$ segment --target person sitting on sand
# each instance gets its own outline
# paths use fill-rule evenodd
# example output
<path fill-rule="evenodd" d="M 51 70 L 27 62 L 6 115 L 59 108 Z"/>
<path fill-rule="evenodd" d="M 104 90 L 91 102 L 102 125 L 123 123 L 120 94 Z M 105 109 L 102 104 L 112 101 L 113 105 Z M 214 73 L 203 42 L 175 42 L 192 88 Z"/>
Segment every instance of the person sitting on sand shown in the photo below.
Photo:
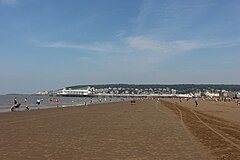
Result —
<path fill-rule="evenodd" d="M 133 98 L 131 101 L 131 105 L 137 104 L 136 103 L 136 102 Z"/>

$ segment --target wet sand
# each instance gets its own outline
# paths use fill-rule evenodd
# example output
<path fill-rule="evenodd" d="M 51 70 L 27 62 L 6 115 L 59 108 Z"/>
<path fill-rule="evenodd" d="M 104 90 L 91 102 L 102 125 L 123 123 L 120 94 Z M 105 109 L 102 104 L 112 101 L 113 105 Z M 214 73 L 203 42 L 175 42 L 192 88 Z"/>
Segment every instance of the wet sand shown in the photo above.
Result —
<path fill-rule="evenodd" d="M 131 105 L 130 102 L 124 102 L 92 105 L 87 107 L 74 107 L 55 109 L 36 110 L 20 112 L 4 113 L 0 113 L 0 155 L 1 159 L 90 159 L 123 159 L 140 160 L 161 159 L 165 160 L 178 159 L 182 160 L 187 159 L 203 160 L 208 159 L 224 159 L 239 158 L 238 142 L 235 146 L 202 124 L 191 111 L 192 102 L 183 102 L 180 104 L 175 100 L 165 100 L 158 102 L 155 100 L 138 100 L 136 105 Z M 216 121 L 225 126 L 218 126 L 214 124 L 219 132 L 231 140 L 240 141 L 239 136 L 234 134 L 239 133 L 239 125 L 233 125 L 240 119 L 228 118 L 224 117 L 224 113 L 227 107 L 219 105 L 213 107 L 206 103 L 210 108 L 205 109 L 199 105 L 199 109 L 194 109 L 195 113 L 205 121 Z M 221 127 L 233 131 L 233 137 L 230 132 L 226 135 L 220 131 Z M 210 143 L 223 144 L 219 147 Z M 215 140 L 210 142 L 209 137 Z M 218 108 L 223 108 L 220 113 Z"/>

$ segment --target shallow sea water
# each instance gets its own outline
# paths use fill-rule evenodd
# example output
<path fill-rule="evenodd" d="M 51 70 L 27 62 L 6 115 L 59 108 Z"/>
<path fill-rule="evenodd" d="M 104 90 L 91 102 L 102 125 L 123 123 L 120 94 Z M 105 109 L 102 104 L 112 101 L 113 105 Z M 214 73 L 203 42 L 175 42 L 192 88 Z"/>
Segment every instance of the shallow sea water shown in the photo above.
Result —
<path fill-rule="evenodd" d="M 15 97 L 17 98 L 17 102 L 22 104 L 21 105 L 20 108 L 17 109 L 17 111 L 21 111 L 25 110 L 26 105 L 27 106 L 31 109 L 37 109 L 38 107 L 36 103 L 37 99 L 39 98 L 41 101 L 41 103 L 39 107 L 41 109 L 51 108 L 55 108 L 56 106 L 56 104 L 55 99 L 58 98 L 59 100 L 58 107 L 59 107 L 80 106 L 91 103 L 95 104 L 98 103 L 105 103 L 122 101 L 123 100 L 122 98 L 110 97 L 60 97 L 48 96 L 28 95 L 0 95 L 0 112 L 9 112 L 10 107 L 14 104 L 13 103 Z M 24 100 L 26 97 L 28 101 L 26 104 L 24 101 Z"/>

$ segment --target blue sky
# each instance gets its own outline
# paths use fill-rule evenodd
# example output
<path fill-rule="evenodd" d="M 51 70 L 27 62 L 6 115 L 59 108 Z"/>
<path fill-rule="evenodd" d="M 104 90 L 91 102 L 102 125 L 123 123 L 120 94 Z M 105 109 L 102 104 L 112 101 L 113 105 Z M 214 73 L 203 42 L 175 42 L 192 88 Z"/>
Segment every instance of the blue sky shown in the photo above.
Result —
<path fill-rule="evenodd" d="M 38 91 L 55 89 L 70 85 L 85 84 L 128 83 L 161 84 L 196 83 L 211 83 L 240 84 L 240 17 L 240 0 L 127 0 L 11 0 L 0 0 L 0 94 L 11 93 L 32 93 Z"/>

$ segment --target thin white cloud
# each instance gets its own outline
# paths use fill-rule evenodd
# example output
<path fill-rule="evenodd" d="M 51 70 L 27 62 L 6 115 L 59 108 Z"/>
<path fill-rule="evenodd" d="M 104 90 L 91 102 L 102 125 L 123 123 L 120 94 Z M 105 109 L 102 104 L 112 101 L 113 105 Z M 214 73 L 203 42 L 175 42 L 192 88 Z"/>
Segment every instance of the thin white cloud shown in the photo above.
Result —
<path fill-rule="evenodd" d="M 153 4 L 153 0 L 143 0 L 143 1 L 140 8 L 139 14 L 136 20 L 136 25 L 137 23 L 136 30 L 138 31 L 142 30 L 143 27 L 146 23 L 146 21 L 148 17 L 152 10 Z"/>
<path fill-rule="evenodd" d="M 217 42 L 211 41 L 205 42 L 190 40 L 185 40 L 167 41 L 163 41 L 157 40 L 143 36 L 137 36 L 135 37 L 130 37 L 126 39 L 126 44 L 131 48 L 140 51 L 153 53 L 157 53 L 162 55 L 167 54 L 173 54 L 180 53 L 196 49 L 209 48 L 223 48 L 236 46 L 239 44 L 235 42 Z"/>
<path fill-rule="evenodd" d="M 130 37 L 126 39 L 127 45 L 132 48 L 137 50 L 144 51 L 154 52 L 162 54 L 163 54 L 186 51 L 201 47 L 201 45 L 195 42 L 191 41 L 180 40 L 178 41 L 165 42 L 156 40 L 142 36 L 138 36 L 136 37 Z"/>
<path fill-rule="evenodd" d="M 189 28 L 194 29 L 199 29 L 198 32 L 192 33 L 195 37 L 202 33 L 202 29 L 210 24 L 204 24 L 204 27 L 198 24 L 209 11 L 213 11 L 209 8 L 213 5 L 212 4 L 211 0 L 201 1 L 170 1 L 148 0 L 143 0 L 136 18 L 134 31 L 135 35 L 140 34 L 151 34 L 156 36 L 157 34 L 161 36 L 166 39 L 169 37 L 175 37 L 185 32 L 189 32 Z M 212 30 L 212 32 L 214 31 L 216 30 Z"/>
<path fill-rule="evenodd" d="M 92 44 L 70 44 L 63 42 L 53 42 L 48 44 L 42 45 L 42 47 L 53 48 L 61 48 L 78 49 L 90 51 L 99 52 L 103 52 L 107 53 L 110 52 L 114 52 L 116 50 L 113 44 L 109 43 L 105 42 L 107 43 L 102 43 L 96 42 Z"/>
<path fill-rule="evenodd" d="M 201 48 L 200 44 L 194 42 L 188 41 L 184 41 L 182 40 L 180 41 L 164 42 L 156 40 L 142 36 L 137 36 L 135 37 L 129 37 L 125 39 L 124 44 L 120 47 L 107 42 L 97 42 L 90 44 L 71 44 L 63 42 L 52 42 L 47 44 L 41 45 L 42 47 L 51 48 L 59 48 L 76 49 L 89 51 L 105 53 L 127 53 L 125 52 L 131 53 L 140 52 L 144 53 L 148 52 L 150 53 L 167 54 L 171 54 L 176 52 L 178 53 L 184 51 L 186 51 L 197 48 Z"/>
<path fill-rule="evenodd" d="M 119 30 L 121 31 L 117 31 L 116 36 L 117 38 L 122 37 L 126 35 L 126 31 L 124 30 Z"/>
<path fill-rule="evenodd" d="M 154 54 L 160 56 L 166 55 L 170 55 L 182 53 L 196 49 L 219 48 L 225 48 L 230 47 L 239 46 L 239 41 L 230 42 L 224 41 L 226 42 L 222 42 L 211 40 L 207 41 L 187 40 L 164 41 L 158 40 L 150 37 L 144 36 L 134 36 L 132 37 L 128 37 L 117 43 L 109 42 L 97 42 L 86 44 L 71 44 L 63 42 L 53 42 L 42 45 L 43 44 L 38 44 L 38 46 L 49 48 L 59 48 L 76 49 L 94 52 L 97 53 L 115 53 L 119 55 L 122 54 L 132 54 L 143 53 Z M 38 41 L 35 43 L 39 43 Z"/>
<path fill-rule="evenodd" d="M 13 6 L 17 4 L 17 0 L 0 0 L 0 3 L 3 5 L 9 5 Z"/>

